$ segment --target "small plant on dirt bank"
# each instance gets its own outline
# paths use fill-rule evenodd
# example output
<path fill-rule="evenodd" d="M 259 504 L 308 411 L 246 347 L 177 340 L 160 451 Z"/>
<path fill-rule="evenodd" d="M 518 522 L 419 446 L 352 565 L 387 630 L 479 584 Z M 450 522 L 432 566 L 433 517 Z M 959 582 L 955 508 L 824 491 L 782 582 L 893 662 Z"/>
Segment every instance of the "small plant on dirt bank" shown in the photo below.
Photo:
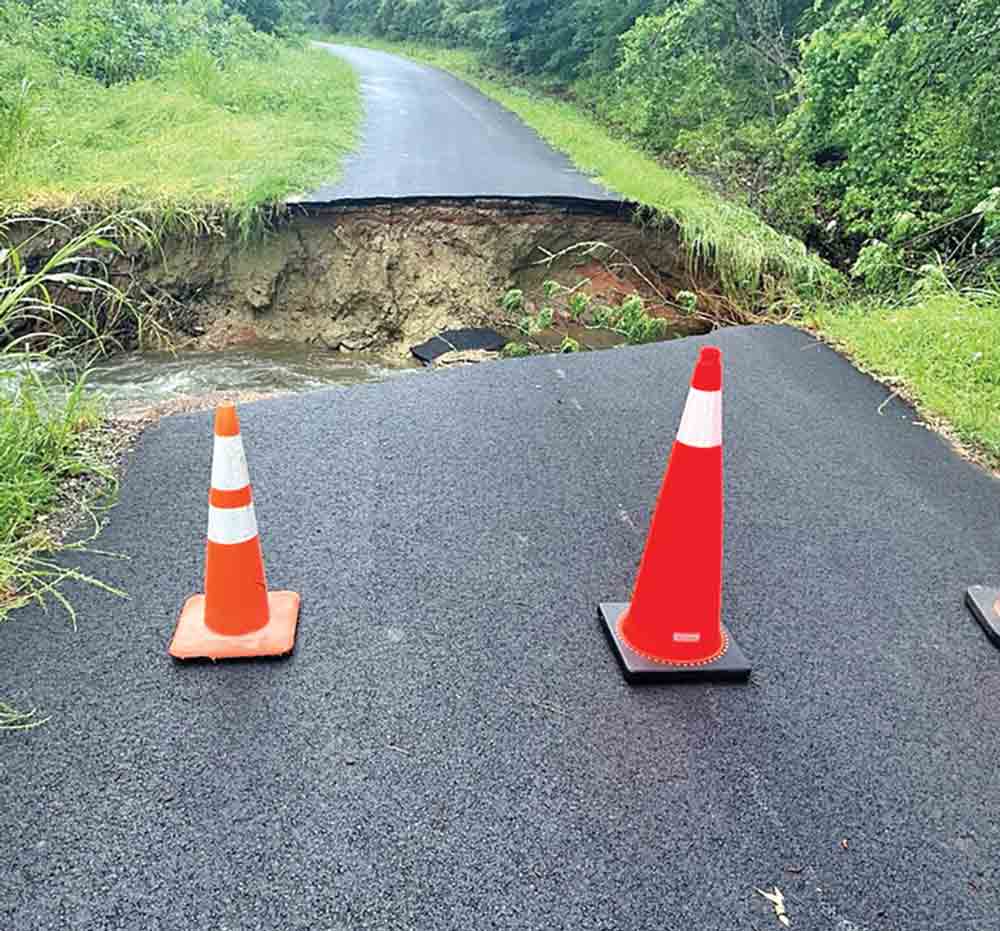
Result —
<path fill-rule="evenodd" d="M 524 307 L 524 292 L 519 289 L 509 289 L 501 298 L 500 303 L 503 309 L 511 313 L 519 313 L 523 311 Z"/>
<path fill-rule="evenodd" d="M 544 306 L 535 315 L 527 315 L 522 318 L 518 326 L 521 330 L 529 336 L 534 336 L 543 331 L 552 327 L 555 318 L 554 309 L 550 306 Z"/>
<path fill-rule="evenodd" d="M 630 344 L 641 344 L 655 341 L 664 337 L 667 330 L 667 321 L 648 315 L 643 300 L 639 295 L 632 295 L 624 301 L 620 307 L 603 306 L 597 309 L 593 315 L 593 325 L 611 330 L 624 336 Z"/>
<path fill-rule="evenodd" d="M 675 301 L 678 308 L 686 313 L 692 314 L 696 312 L 698 307 L 698 300 L 697 295 L 690 291 L 686 290 L 680 290 L 675 295 Z"/>
<path fill-rule="evenodd" d="M 532 351 L 531 347 L 522 342 L 512 341 L 505 345 L 500 354 L 502 358 L 520 358 L 532 355 Z"/>
<path fill-rule="evenodd" d="M 591 304 L 591 300 L 590 296 L 584 293 L 578 292 L 570 295 L 568 303 L 568 312 L 572 320 L 577 321 L 582 320 L 590 309 Z"/>

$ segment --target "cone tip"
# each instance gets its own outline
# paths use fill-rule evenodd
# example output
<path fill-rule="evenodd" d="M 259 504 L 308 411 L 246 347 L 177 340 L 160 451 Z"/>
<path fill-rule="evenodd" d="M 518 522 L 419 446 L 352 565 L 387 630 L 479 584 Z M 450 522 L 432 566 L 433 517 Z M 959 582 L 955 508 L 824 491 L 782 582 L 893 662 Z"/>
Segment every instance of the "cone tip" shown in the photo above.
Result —
<path fill-rule="evenodd" d="M 214 433 L 218 436 L 234 436 L 239 435 L 240 431 L 239 421 L 235 405 L 231 404 L 225 404 L 218 407 L 216 412 Z"/>
<path fill-rule="evenodd" d="M 712 346 L 702 347 L 692 381 L 692 387 L 706 391 L 720 391 L 722 386 L 722 354 L 719 348 Z"/>

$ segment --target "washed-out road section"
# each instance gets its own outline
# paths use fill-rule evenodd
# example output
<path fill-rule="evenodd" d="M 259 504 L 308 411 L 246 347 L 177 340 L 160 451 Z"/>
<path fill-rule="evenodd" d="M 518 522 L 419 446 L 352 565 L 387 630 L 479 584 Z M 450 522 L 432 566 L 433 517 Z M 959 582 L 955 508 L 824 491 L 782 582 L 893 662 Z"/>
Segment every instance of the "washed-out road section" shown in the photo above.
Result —
<path fill-rule="evenodd" d="M 477 89 L 444 71 L 384 52 L 358 47 L 315 43 L 348 61 L 360 75 L 365 113 L 360 150 L 345 159 L 343 177 L 300 198 L 311 203 L 427 197 L 442 198 L 570 198 L 597 201 L 621 201 L 621 197 L 580 173 L 565 156 L 556 152 L 513 113 L 481 94 Z"/>
<path fill-rule="evenodd" d="M 298 648 L 290 660 L 229 665 L 174 665 L 165 649 L 184 598 L 200 588 L 212 440 L 210 413 L 168 417 L 142 436 L 100 547 L 130 558 L 79 557 L 85 570 L 129 591 L 128 601 L 85 586 L 70 591 L 80 613 L 76 632 L 59 611 L 22 610 L 0 628 L 0 694 L 52 715 L 38 731 L 0 737 L 0 927 L 7 931 L 55 929 L 245 929 L 694 928 L 711 931 L 780 927 L 756 888 L 780 887 L 796 930 L 991 928 L 1000 909 L 1000 783 L 995 779 L 1000 711 L 1000 657 L 962 606 L 964 587 L 1000 569 L 998 486 L 835 353 L 790 328 L 729 329 L 712 337 L 726 356 L 726 622 L 755 665 L 750 686 L 628 687 L 598 625 L 597 603 L 627 598 L 701 338 L 571 357 L 538 357 L 245 405 L 242 417 L 271 584 L 303 594 Z"/>

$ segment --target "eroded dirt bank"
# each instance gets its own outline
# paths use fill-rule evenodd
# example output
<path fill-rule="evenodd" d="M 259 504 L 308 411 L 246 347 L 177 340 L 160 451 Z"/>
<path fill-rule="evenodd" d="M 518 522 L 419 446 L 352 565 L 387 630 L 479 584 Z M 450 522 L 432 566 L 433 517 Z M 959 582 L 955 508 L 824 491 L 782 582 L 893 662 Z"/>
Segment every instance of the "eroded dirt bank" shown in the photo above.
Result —
<path fill-rule="evenodd" d="M 373 351 L 403 358 L 411 347 L 449 329 L 487 325 L 536 349 L 598 348 L 618 342 L 669 338 L 709 330 L 714 324 L 740 320 L 740 310 L 724 297 L 708 272 L 693 272 L 672 226 L 642 224 L 627 206 L 592 202 L 436 201 L 294 206 L 274 217 L 268 232 L 248 241 L 207 223 L 153 239 L 148 235 L 117 237 L 123 251 L 94 247 L 76 262 L 82 274 L 103 276 L 127 296 L 139 315 L 116 312 L 98 291 L 99 309 L 88 308 L 88 318 L 120 348 L 146 346 L 164 345 L 216 349 L 264 340 L 305 343 L 332 350 Z M 16 246 L 21 240 L 26 267 L 45 264 L 86 222 L 77 216 L 43 226 L 29 220 L 8 239 Z M 94 290 L 69 285 L 53 296 L 58 303 L 84 308 L 96 298 Z M 25 319 L 0 333 L 4 341 L 24 336 L 32 321 Z M 55 317 L 45 325 L 62 326 Z"/>
<path fill-rule="evenodd" d="M 566 208 L 510 203 L 437 203 L 296 208 L 262 241 L 243 244 L 225 237 L 179 238 L 164 242 L 162 263 L 150 261 L 138 272 L 153 292 L 169 298 L 171 327 L 180 335 L 212 347 L 259 339 L 299 340 L 343 350 L 408 351 L 408 347 L 450 327 L 516 325 L 518 315 L 558 301 L 547 281 L 556 281 L 614 305 L 639 292 L 653 314 L 669 319 L 671 336 L 705 331 L 716 300 L 711 282 L 690 275 L 673 230 L 640 226 L 625 210 L 584 212 Z M 699 294 L 699 315 L 682 308 L 675 297 Z M 502 299 L 514 289 L 524 294 L 520 308 Z"/>

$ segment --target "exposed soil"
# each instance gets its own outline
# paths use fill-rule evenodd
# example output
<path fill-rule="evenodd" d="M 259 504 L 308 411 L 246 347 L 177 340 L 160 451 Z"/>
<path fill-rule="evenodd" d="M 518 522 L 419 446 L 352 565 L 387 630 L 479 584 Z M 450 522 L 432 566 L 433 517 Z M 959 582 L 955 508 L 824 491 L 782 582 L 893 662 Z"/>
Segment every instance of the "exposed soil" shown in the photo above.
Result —
<path fill-rule="evenodd" d="M 712 283 L 693 279 L 673 229 L 640 227 L 626 212 L 587 213 L 536 205 L 481 202 L 473 205 L 445 203 L 316 208 L 293 212 L 265 241 L 243 245 L 220 236 L 166 242 L 163 263 L 148 263 L 141 274 L 156 290 L 175 299 L 171 328 L 202 346 L 217 347 L 262 339 L 307 341 L 335 349 L 407 353 L 409 347 L 449 328 L 516 323 L 499 302 L 510 288 L 524 291 L 528 309 L 541 303 L 543 282 L 554 279 L 571 288 L 588 278 L 587 292 L 615 304 L 637 292 L 649 301 L 650 311 L 669 320 L 671 336 L 707 331 L 711 323 L 669 305 L 671 296 L 684 289 L 708 296 L 698 306 L 712 312 Z"/>
<path fill-rule="evenodd" d="M 549 332 L 533 333 L 534 341 L 544 347 L 569 335 L 591 348 L 621 340 L 572 323 L 565 301 L 554 300 L 545 282 L 558 281 L 566 291 L 583 292 L 605 305 L 615 306 L 638 293 L 649 313 L 667 320 L 664 338 L 703 332 L 738 315 L 706 271 L 692 272 L 673 227 L 641 225 L 628 207 L 488 201 L 439 201 L 295 207 L 276 219 L 272 232 L 248 243 L 217 232 L 169 236 L 157 250 L 136 246 L 110 263 L 117 284 L 152 308 L 176 343 L 202 348 L 218 348 L 263 340 L 306 342 L 336 350 L 371 350 L 404 356 L 411 346 L 452 327 L 494 326 L 516 339 L 519 315 L 551 307 L 555 321 Z M 500 301 L 511 288 L 523 292 L 523 305 L 515 312 Z M 681 291 L 697 295 L 697 313 L 685 309 L 675 296 Z"/>

